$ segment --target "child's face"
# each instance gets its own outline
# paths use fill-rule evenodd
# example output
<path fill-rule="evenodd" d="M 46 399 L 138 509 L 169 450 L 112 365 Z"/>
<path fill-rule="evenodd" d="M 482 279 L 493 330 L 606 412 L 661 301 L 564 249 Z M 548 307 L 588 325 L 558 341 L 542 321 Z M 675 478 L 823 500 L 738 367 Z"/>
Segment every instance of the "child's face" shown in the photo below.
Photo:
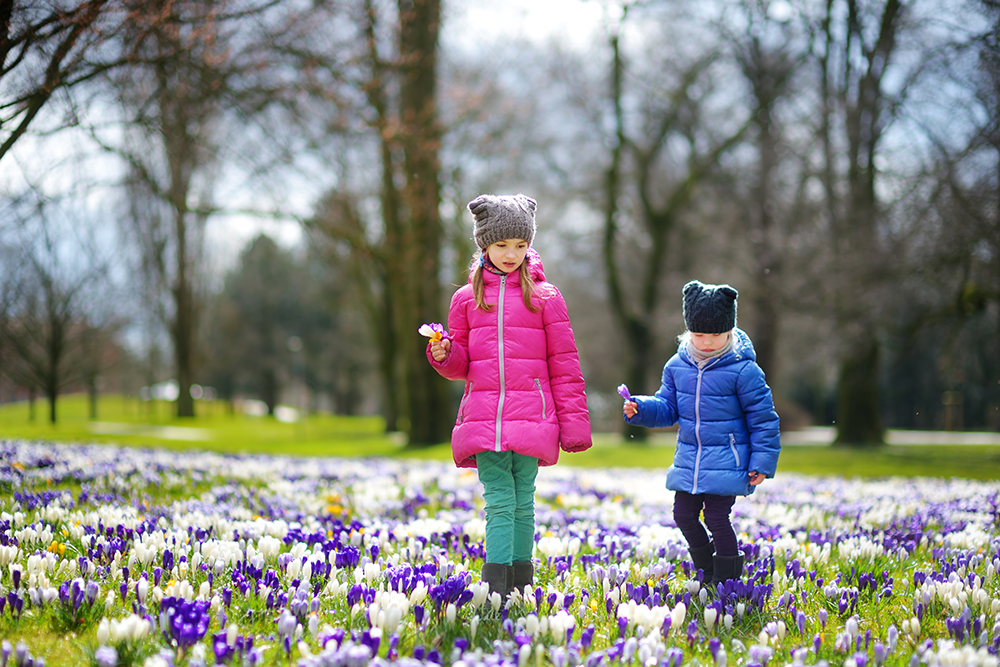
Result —
<path fill-rule="evenodd" d="M 488 256 L 492 263 L 498 268 L 507 273 L 513 272 L 519 269 L 524 260 L 529 247 L 527 241 L 520 239 L 506 239 L 508 240 L 499 241 L 489 246 L 487 250 Z"/>
<path fill-rule="evenodd" d="M 713 352 L 725 346 L 729 339 L 731 332 L 727 332 L 719 334 L 692 333 L 691 334 L 691 341 L 695 348 L 702 352 L 709 353 Z"/>

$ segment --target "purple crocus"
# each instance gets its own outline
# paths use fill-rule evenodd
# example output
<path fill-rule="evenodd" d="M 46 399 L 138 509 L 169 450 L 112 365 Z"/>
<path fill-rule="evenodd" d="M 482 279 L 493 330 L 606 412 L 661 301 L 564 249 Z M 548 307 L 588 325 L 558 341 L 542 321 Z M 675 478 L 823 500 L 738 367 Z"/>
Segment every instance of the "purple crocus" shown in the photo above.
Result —
<path fill-rule="evenodd" d="M 618 385 L 617 390 L 624 400 L 631 402 L 633 401 L 628 388 L 625 383 Z"/>
<path fill-rule="evenodd" d="M 721 647 L 721 642 L 718 637 L 712 637 L 709 642 L 709 649 L 712 656 L 713 660 L 717 660 L 719 651 Z"/>
<path fill-rule="evenodd" d="M 199 642 L 206 634 L 211 621 L 210 612 L 210 603 L 206 601 L 188 601 L 182 598 L 170 597 L 162 599 L 160 615 L 160 626 L 166 639 L 175 641 L 180 648 L 188 648 Z"/>
<path fill-rule="evenodd" d="M 118 655 L 116 650 L 113 646 L 101 646 L 95 651 L 94 658 L 98 666 L 99 667 L 115 667 L 118 663 Z"/>
<path fill-rule="evenodd" d="M 881 666 L 884 662 L 888 652 L 885 646 L 880 642 L 876 642 L 873 649 L 874 661 L 877 666 Z"/>
<path fill-rule="evenodd" d="M 225 664 L 232 658 L 235 652 L 235 647 L 230 647 L 227 642 L 227 637 L 225 632 L 213 634 L 212 647 L 216 660 L 216 664 Z"/>

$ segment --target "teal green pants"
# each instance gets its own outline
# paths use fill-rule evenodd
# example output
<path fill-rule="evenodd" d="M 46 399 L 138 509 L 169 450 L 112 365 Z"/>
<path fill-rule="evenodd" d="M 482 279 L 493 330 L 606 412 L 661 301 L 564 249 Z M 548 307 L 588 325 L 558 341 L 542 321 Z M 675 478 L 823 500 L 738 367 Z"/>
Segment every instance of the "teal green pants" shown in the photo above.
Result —
<path fill-rule="evenodd" d="M 532 557 L 535 530 L 534 517 L 535 481 L 538 469 L 538 459 L 509 451 L 495 452 L 477 453 L 476 460 L 479 478 L 484 488 L 483 494 L 486 502 L 486 535 L 485 540 L 486 562 L 509 565 L 513 562 L 530 561 Z"/>

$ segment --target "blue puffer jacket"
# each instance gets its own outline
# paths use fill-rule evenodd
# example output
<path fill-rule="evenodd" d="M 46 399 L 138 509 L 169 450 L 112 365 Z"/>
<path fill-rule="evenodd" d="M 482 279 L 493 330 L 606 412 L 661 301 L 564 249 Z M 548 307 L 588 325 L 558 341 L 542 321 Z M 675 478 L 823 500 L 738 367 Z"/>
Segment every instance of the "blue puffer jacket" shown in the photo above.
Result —
<path fill-rule="evenodd" d="M 709 361 L 700 370 L 683 343 L 664 366 L 661 386 L 654 396 L 634 396 L 640 411 L 628 423 L 649 427 L 665 427 L 680 422 L 673 464 L 668 470 L 666 488 L 695 494 L 748 495 L 755 490 L 749 483 L 749 470 L 774 477 L 780 449 L 779 419 L 774 408 L 771 391 L 760 368 L 750 339 L 741 329 L 734 329 L 733 349 L 718 358 Z"/>

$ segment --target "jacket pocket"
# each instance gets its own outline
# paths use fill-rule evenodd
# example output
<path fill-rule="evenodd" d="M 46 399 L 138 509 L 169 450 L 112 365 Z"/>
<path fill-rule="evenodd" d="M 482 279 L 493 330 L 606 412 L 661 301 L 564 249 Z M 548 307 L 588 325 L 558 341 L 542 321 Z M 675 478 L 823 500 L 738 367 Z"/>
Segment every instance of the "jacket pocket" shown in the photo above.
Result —
<path fill-rule="evenodd" d="M 546 420 L 546 405 L 545 398 L 540 379 L 535 377 L 534 381 L 538 390 L 541 400 L 541 416 L 542 420 Z"/>
<path fill-rule="evenodd" d="M 742 468 L 740 457 L 735 443 L 735 435 L 731 433 L 729 435 L 729 442 L 731 450 L 734 455 L 736 463 L 736 468 Z"/>
<path fill-rule="evenodd" d="M 464 393 L 459 406 L 458 423 L 462 423 L 464 420 L 464 409 L 469 395 L 471 391 L 472 386 L 472 382 L 467 382 Z"/>

